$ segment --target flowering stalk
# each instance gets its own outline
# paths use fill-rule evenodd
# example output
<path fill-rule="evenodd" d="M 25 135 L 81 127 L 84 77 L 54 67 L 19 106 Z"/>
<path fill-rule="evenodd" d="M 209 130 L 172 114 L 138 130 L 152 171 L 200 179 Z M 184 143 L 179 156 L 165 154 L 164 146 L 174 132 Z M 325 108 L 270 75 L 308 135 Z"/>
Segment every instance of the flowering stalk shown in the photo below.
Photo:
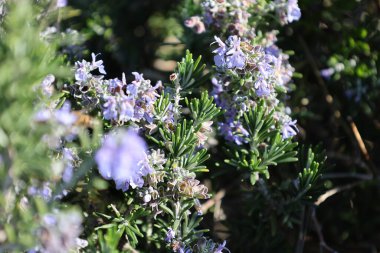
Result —
<path fill-rule="evenodd" d="M 144 218 L 146 222 L 152 218 L 158 222 L 158 231 L 152 232 L 164 234 L 167 247 L 176 252 L 180 252 L 192 245 L 208 230 L 196 230 L 202 218 L 199 209 L 199 199 L 209 199 L 208 189 L 195 178 L 198 172 L 208 172 L 203 162 L 210 157 L 203 146 L 206 144 L 213 118 L 220 114 L 220 110 L 205 91 L 200 98 L 183 99 L 182 94 L 186 94 L 201 79 L 204 66 L 200 65 L 200 58 L 194 61 L 189 51 L 183 61 L 179 63 L 176 72 L 171 75 L 172 86 L 164 87 L 160 81 L 154 86 L 139 73 L 134 72 L 134 81 L 128 83 L 124 74 L 121 80 L 104 78 L 105 71 L 102 60 L 96 60 L 96 55 L 92 53 L 92 62 L 83 61 L 75 63 L 75 83 L 65 87 L 70 93 L 68 98 L 75 101 L 91 114 L 97 111 L 101 114 L 109 131 L 95 157 L 100 175 L 105 179 L 114 181 L 117 189 L 126 192 L 134 206 L 122 214 L 118 210 L 117 206 L 110 206 L 116 214 L 116 218 L 99 212 L 100 217 L 106 218 L 110 222 L 98 227 L 99 230 L 111 231 L 116 224 L 123 229 L 133 247 L 138 245 L 137 237 L 143 236 L 133 215 L 138 213 L 140 218 Z M 191 115 L 184 115 L 183 108 L 187 106 Z M 102 75 L 94 75 L 96 70 Z"/>
<path fill-rule="evenodd" d="M 311 198 L 316 192 L 312 190 L 319 182 L 318 178 L 321 172 L 318 168 L 317 162 L 308 169 L 303 170 L 304 163 L 297 170 L 303 171 L 295 181 L 300 182 L 295 188 L 290 186 L 290 179 L 281 177 L 274 169 L 270 174 L 269 168 L 285 163 L 295 163 L 298 159 L 297 143 L 293 140 L 299 131 L 295 121 L 290 117 L 291 109 L 285 106 L 287 94 L 292 91 L 292 80 L 294 69 L 289 62 L 289 55 L 285 53 L 276 45 L 278 30 L 268 30 L 268 20 L 273 12 L 279 24 L 285 25 L 295 21 L 302 16 L 296 0 L 283 1 L 203 0 L 200 7 L 202 13 L 191 13 L 192 17 L 186 17 L 185 26 L 192 28 L 197 33 L 206 33 L 215 39 L 210 42 L 214 63 L 214 67 L 211 71 L 212 94 L 217 105 L 225 111 L 217 126 L 220 134 L 228 143 L 226 163 L 237 169 L 242 169 L 242 179 L 249 178 L 250 186 L 242 187 L 243 192 L 241 201 L 244 207 L 236 219 L 247 221 L 255 225 L 244 228 L 231 226 L 231 240 L 236 241 L 237 251 L 251 248 L 260 251 L 253 243 L 247 240 L 243 241 L 237 234 L 251 235 L 259 242 L 264 232 L 256 228 L 273 226 L 272 222 L 280 216 L 287 220 L 291 217 L 296 216 L 298 211 L 303 204 L 300 200 L 307 196 Z M 272 173 L 283 181 L 269 180 Z M 315 157 L 310 149 L 307 157 L 311 161 Z M 297 199 L 290 204 L 287 199 Z M 251 194 L 246 192 L 247 188 L 252 190 Z M 305 187 L 305 182 L 311 183 Z M 287 185 L 280 189 L 280 185 Z M 292 226 L 290 221 L 286 224 Z"/>

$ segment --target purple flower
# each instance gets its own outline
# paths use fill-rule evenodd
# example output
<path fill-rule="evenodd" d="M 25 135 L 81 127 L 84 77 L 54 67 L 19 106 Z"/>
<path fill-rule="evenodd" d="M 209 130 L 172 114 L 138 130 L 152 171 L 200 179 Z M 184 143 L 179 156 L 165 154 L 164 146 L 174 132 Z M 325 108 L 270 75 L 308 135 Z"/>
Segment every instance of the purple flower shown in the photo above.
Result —
<path fill-rule="evenodd" d="M 268 79 L 273 73 L 273 68 L 271 64 L 272 63 L 273 63 L 276 58 L 273 56 L 268 54 L 261 58 L 261 59 L 259 63 L 258 62 L 258 67 L 260 75 L 266 79 Z"/>
<path fill-rule="evenodd" d="M 127 93 L 133 97 L 137 97 L 139 89 L 138 88 L 138 83 L 135 82 L 130 84 L 127 87 Z"/>
<path fill-rule="evenodd" d="M 279 58 L 280 52 L 280 51 L 278 47 L 274 45 L 272 45 L 270 46 L 265 48 L 265 53 L 273 56 L 277 58 L 278 56 Z"/>
<path fill-rule="evenodd" d="M 228 56 L 226 60 L 227 66 L 227 68 L 232 68 L 243 69 L 245 65 L 245 61 L 246 59 L 244 53 L 241 51 L 232 51 L 231 55 Z M 231 52 L 230 50 L 229 52 Z"/>
<path fill-rule="evenodd" d="M 97 152 L 95 156 L 95 160 L 98 165 L 98 169 L 101 175 L 106 179 L 113 179 L 116 184 L 116 189 L 120 189 L 124 191 L 128 190 L 129 186 L 133 188 L 142 187 L 144 183 L 143 177 L 153 172 L 153 170 L 146 162 L 145 164 L 147 147 L 145 142 L 134 130 L 118 130 L 118 131 L 110 134 L 106 137 L 101 147 Z"/>
<path fill-rule="evenodd" d="M 83 62 L 79 62 L 79 61 L 75 63 L 75 80 L 79 82 L 83 82 L 87 81 L 87 79 L 92 75 L 88 72 L 90 72 L 90 63 L 89 63 L 84 60 L 81 61 Z"/>
<path fill-rule="evenodd" d="M 56 6 L 58 7 L 56 8 L 61 8 L 67 6 L 67 0 L 57 0 Z"/>
<path fill-rule="evenodd" d="M 132 72 L 132 74 L 133 74 L 135 78 L 135 82 L 139 82 L 144 81 L 143 74 L 141 74 L 137 72 Z"/>
<path fill-rule="evenodd" d="M 234 135 L 235 133 L 234 139 L 235 143 L 237 143 L 239 145 L 246 142 L 245 137 L 249 136 L 249 132 L 244 128 L 240 122 L 238 123 L 237 123 L 235 127 L 235 130 Z"/>
<path fill-rule="evenodd" d="M 232 122 L 230 123 L 219 123 L 219 126 L 221 134 L 224 135 L 225 139 L 229 141 L 234 142 L 238 145 L 242 145 L 242 144 L 247 142 L 245 137 L 249 135 L 248 131 L 242 126 L 240 122 L 236 123 Z"/>
<path fill-rule="evenodd" d="M 42 109 L 38 111 L 37 112 L 34 117 L 33 119 L 38 122 L 46 122 L 51 119 L 52 114 L 50 110 L 46 109 Z"/>
<path fill-rule="evenodd" d="M 75 78 L 76 80 L 79 84 L 87 82 L 88 79 L 92 77 L 92 75 L 90 72 L 96 69 L 98 69 L 101 74 L 106 74 L 105 70 L 104 69 L 103 62 L 102 60 L 96 61 L 96 56 L 93 52 L 91 55 L 92 57 L 92 61 L 91 63 L 84 60 L 82 60 L 82 62 L 77 61 L 75 64 Z M 99 81 L 102 77 L 102 75 L 99 79 Z"/>
<path fill-rule="evenodd" d="M 226 53 L 226 60 L 227 68 L 232 68 L 243 69 L 245 65 L 246 59 L 246 58 L 245 54 L 241 51 L 240 46 L 241 40 L 239 37 L 235 36 L 229 36 L 228 40 L 230 47 L 228 51 Z"/>
<path fill-rule="evenodd" d="M 235 68 L 239 69 L 243 69 L 245 65 L 246 61 L 246 56 L 242 51 L 240 47 L 241 39 L 236 36 L 230 36 L 226 42 L 226 44 L 220 40 L 221 39 L 215 36 L 215 40 L 219 47 L 212 52 L 215 54 L 214 59 L 215 65 L 220 68 L 224 68 L 226 67 L 230 69 Z"/>
<path fill-rule="evenodd" d="M 173 228 L 169 228 L 166 234 L 165 242 L 171 242 L 175 237 L 175 232 L 171 229 Z"/>
<path fill-rule="evenodd" d="M 288 60 L 288 55 L 286 55 L 282 53 L 281 52 L 277 58 L 276 57 L 274 68 L 274 73 L 277 79 L 278 85 L 283 86 L 290 82 L 293 75 L 294 69 L 289 63 Z"/>
<path fill-rule="evenodd" d="M 128 121 L 133 119 L 135 111 L 134 108 L 135 101 L 132 98 L 119 93 L 114 96 L 109 96 L 105 97 L 106 103 L 104 104 L 103 115 L 106 120 L 123 121 L 123 122 Z"/>
<path fill-rule="evenodd" d="M 77 246 L 76 240 L 82 231 L 81 222 L 82 222 L 82 218 L 79 212 L 68 210 L 70 211 L 55 213 L 45 214 L 42 218 L 42 230 L 40 230 L 44 232 L 39 234 L 41 242 L 43 248 L 42 252 L 50 252 L 61 253 L 70 252 L 76 248 Z"/>
<path fill-rule="evenodd" d="M 49 97 L 51 97 L 54 91 L 54 87 L 53 84 L 55 80 L 55 76 L 51 74 L 48 74 L 44 79 L 41 84 L 42 93 L 46 96 Z"/>
<path fill-rule="evenodd" d="M 223 86 L 223 82 L 221 80 L 214 77 L 213 77 L 211 81 L 213 85 L 213 89 L 212 94 L 216 94 L 220 93 L 224 91 Z"/>
<path fill-rule="evenodd" d="M 62 179 L 65 183 L 69 183 L 71 180 L 73 176 L 73 166 L 70 164 L 68 164 L 65 168 L 62 175 Z"/>
<path fill-rule="evenodd" d="M 98 56 L 93 53 L 91 54 L 92 58 L 92 70 L 97 69 L 98 69 L 101 74 L 106 74 L 105 70 L 104 69 L 103 62 L 102 60 L 96 61 L 96 56 Z"/>
<path fill-rule="evenodd" d="M 134 108 L 134 101 L 133 99 L 129 97 L 122 96 L 120 97 L 119 98 L 119 102 L 118 104 L 120 109 L 119 114 L 119 120 L 124 122 L 129 120 L 133 119 L 135 111 Z"/>
<path fill-rule="evenodd" d="M 267 96 L 269 96 L 270 95 L 272 90 L 270 86 L 266 80 L 262 78 L 259 78 L 255 83 L 256 95 L 260 97 Z"/>
<path fill-rule="evenodd" d="M 223 68 L 226 62 L 225 61 L 225 54 L 227 50 L 225 43 L 221 41 L 221 39 L 216 36 L 214 37 L 217 44 L 218 43 L 219 46 L 220 47 L 215 50 L 212 52 L 216 54 L 214 57 L 214 61 L 216 66 L 220 68 Z"/>
<path fill-rule="evenodd" d="M 44 182 L 42 187 L 40 188 L 39 188 L 35 186 L 30 186 L 28 189 L 28 195 L 33 196 L 37 196 L 41 197 L 46 201 L 50 200 L 52 196 L 52 188 L 51 190 L 50 185 L 48 182 Z"/>
<path fill-rule="evenodd" d="M 75 73 L 75 79 L 78 81 L 83 82 L 87 80 L 88 78 L 88 72 L 86 71 L 82 68 L 78 68 Z"/>
<path fill-rule="evenodd" d="M 192 253 L 192 250 L 189 248 L 185 248 L 181 247 L 178 251 L 180 253 Z"/>
<path fill-rule="evenodd" d="M 299 20 L 301 16 L 301 11 L 298 5 L 298 4 L 297 0 L 289 0 L 287 4 L 287 19 L 289 23 Z"/>
<path fill-rule="evenodd" d="M 77 116 L 71 112 L 71 106 L 69 102 L 65 102 L 61 108 L 59 110 L 55 111 L 55 117 L 58 122 L 66 126 L 68 126 L 74 124 L 77 119 Z"/>
<path fill-rule="evenodd" d="M 223 243 L 218 245 L 218 246 L 214 252 L 212 253 L 223 253 L 223 250 L 228 250 L 226 251 L 231 252 L 224 246 L 226 245 L 226 241 L 223 241 Z"/>
<path fill-rule="evenodd" d="M 62 176 L 62 180 L 66 183 L 70 182 L 72 178 L 73 174 L 73 164 L 76 158 L 76 157 L 72 149 L 67 148 L 63 148 L 63 152 L 62 150 L 63 156 L 63 161 L 65 165 L 65 167 Z"/>
<path fill-rule="evenodd" d="M 121 90 L 122 86 L 123 86 L 123 82 L 121 81 L 117 78 L 109 80 L 108 84 L 108 88 L 109 92 L 114 93 L 119 90 Z"/>
<path fill-rule="evenodd" d="M 136 79 L 126 86 L 125 76 L 123 74 L 123 81 L 116 79 L 109 81 L 109 88 L 110 92 L 115 94 L 112 96 L 104 96 L 105 104 L 103 110 L 103 115 L 105 119 L 119 121 L 139 121 L 145 118 L 149 121 L 153 116 L 153 105 L 159 95 L 156 90 L 162 87 L 162 83 L 158 82 L 153 88 L 150 80 L 145 80 L 142 73 L 132 72 Z M 126 89 L 126 95 L 124 92 L 124 86 Z M 111 92 L 113 91 L 120 91 L 118 92 Z"/>
<path fill-rule="evenodd" d="M 42 199 L 49 200 L 51 198 L 52 194 L 52 190 L 49 184 L 50 183 L 44 183 L 42 188 L 40 192 L 42 197 L 44 198 Z"/>
<path fill-rule="evenodd" d="M 320 72 L 321 76 L 325 78 L 325 79 L 329 79 L 334 73 L 336 71 L 332 68 L 328 68 L 326 69 L 322 69 Z"/>
<path fill-rule="evenodd" d="M 103 117 L 107 120 L 118 120 L 117 102 L 115 96 L 109 96 L 105 98 L 106 102 L 104 105 L 103 113 Z"/>
<path fill-rule="evenodd" d="M 298 133 L 296 132 L 300 132 L 299 131 L 296 125 L 297 120 L 291 121 L 290 117 L 286 117 L 285 121 L 283 122 L 282 131 L 282 138 L 285 139 L 292 137 Z"/>

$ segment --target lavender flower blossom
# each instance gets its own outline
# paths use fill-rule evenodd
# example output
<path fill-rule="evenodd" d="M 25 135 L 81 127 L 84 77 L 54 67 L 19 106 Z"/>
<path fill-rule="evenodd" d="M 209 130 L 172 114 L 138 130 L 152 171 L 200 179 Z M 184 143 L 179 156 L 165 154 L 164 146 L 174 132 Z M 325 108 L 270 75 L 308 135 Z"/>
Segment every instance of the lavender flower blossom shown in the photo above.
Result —
<path fill-rule="evenodd" d="M 301 15 L 301 11 L 298 5 L 298 1 L 296 0 L 287 0 L 289 1 L 283 0 L 276 0 L 277 8 L 277 12 L 279 16 L 281 24 L 284 25 L 300 19 Z"/>
<path fill-rule="evenodd" d="M 336 71 L 332 68 L 325 68 L 327 69 L 322 69 L 320 72 L 321 76 L 326 79 L 329 79 L 335 72 Z"/>
<path fill-rule="evenodd" d="M 230 47 L 228 51 L 226 53 L 226 60 L 227 68 L 232 69 L 232 68 L 243 69 L 245 65 L 246 57 L 240 48 L 241 39 L 236 36 L 229 36 L 228 40 Z"/>
<path fill-rule="evenodd" d="M 147 147 L 144 141 L 135 131 L 129 130 L 121 130 L 108 135 L 105 139 L 101 148 L 97 152 L 95 156 L 95 160 L 97 163 L 100 174 L 106 179 L 113 179 L 116 184 L 116 189 L 120 189 L 124 191 L 128 190 L 129 186 L 133 188 L 142 187 L 144 183 L 143 177 L 153 172 L 153 169 L 145 163 Z"/>
<path fill-rule="evenodd" d="M 105 96 L 106 103 L 104 104 L 103 115 L 106 120 L 118 120 L 118 114 L 116 97 L 114 96 L 107 96 L 106 98 Z"/>
<path fill-rule="evenodd" d="M 116 93 L 116 92 L 121 90 L 123 86 L 124 83 L 117 78 L 113 79 L 110 79 L 108 82 L 108 91 L 112 94 Z"/>
<path fill-rule="evenodd" d="M 272 64 L 275 60 L 276 58 L 273 56 L 269 54 L 265 54 L 259 61 L 258 64 L 258 68 L 260 76 L 265 77 L 263 78 L 267 79 L 273 74 L 274 70 Z"/>
<path fill-rule="evenodd" d="M 169 228 L 166 234 L 165 242 L 171 242 L 175 237 L 175 232 L 171 229 L 173 228 Z"/>
<path fill-rule="evenodd" d="M 162 83 L 159 81 L 153 88 L 150 81 L 151 80 L 145 80 L 142 73 L 132 72 L 136 79 L 129 84 L 126 84 L 125 78 L 123 75 L 123 81 L 116 79 L 111 80 L 107 82 L 108 86 L 108 90 L 114 95 L 106 95 L 102 98 L 106 101 L 103 107 L 103 115 L 105 119 L 123 122 L 130 121 L 138 122 L 144 119 L 150 123 L 152 123 L 153 116 L 153 105 L 159 96 L 156 90 L 162 87 Z"/>
<path fill-rule="evenodd" d="M 227 50 L 226 45 L 225 43 L 221 41 L 221 39 L 216 36 L 214 37 L 216 42 L 219 46 L 220 47 L 215 50 L 212 52 L 216 54 L 214 57 L 214 61 L 216 66 L 220 68 L 223 68 L 225 64 L 225 54 Z"/>
<path fill-rule="evenodd" d="M 236 123 L 235 122 L 232 122 L 228 123 L 219 123 L 219 128 L 222 135 L 224 135 L 226 140 L 236 143 L 238 145 L 242 145 L 242 144 L 247 142 L 245 137 L 249 135 L 248 131 L 242 126 L 240 122 Z"/>
<path fill-rule="evenodd" d="M 289 56 L 285 54 L 281 53 L 280 52 L 275 62 L 274 69 L 274 73 L 276 77 L 278 84 L 278 85 L 283 86 L 287 85 L 291 80 L 293 75 L 294 69 L 289 63 L 288 60 Z"/>
<path fill-rule="evenodd" d="M 207 136 L 212 130 L 211 125 L 214 123 L 211 121 L 206 121 L 201 124 L 201 127 L 198 132 L 196 132 L 198 146 L 203 146 L 206 142 L 208 138 Z"/>
<path fill-rule="evenodd" d="M 55 111 L 55 118 L 57 121 L 59 123 L 65 126 L 69 126 L 73 124 L 74 124 L 77 119 L 77 116 L 71 112 L 71 106 L 69 102 L 65 102 L 62 107 L 58 110 Z"/>
<path fill-rule="evenodd" d="M 281 132 L 282 132 L 282 137 L 283 139 L 287 139 L 292 137 L 298 133 L 296 132 L 300 132 L 299 131 L 296 125 L 297 120 L 291 121 L 291 119 L 289 116 L 285 116 L 285 119 L 283 120 L 283 124 Z"/>
<path fill-rule="evenodd" d="M 70 182 L 73 176 L 74 168 L 74 161 L 78 159 L 78 158 L 72 149 L 67 148 L 63 148 L 62 155 L 63 153 L 63 157 L 62 159 L 65 166 L 62 176 L 62 180 L 66 183 Z"/>
<path fill-rule="evenodd" d="M 185 248 L 181 247 L 178 251 L 180 253 L 192 253 L 192 250 L 189 248 Z"/>
<path fill-rule="evenodd" d="M 106 120 L 110 120 L 119 121 L 123 122 L 131 120 L 134 116 L 134 101 L 133 99 L 126 96 L 121 93 L 119 93 L 114 96 L 109 96 L 105 97 L 106 103 L 104 104 L 103 115 Z"/>
<path fill-rule="evenodd" d="M 38 111 L 37 111 L 33 118 L 35 121 L 41 123 L 46 122 L 51 119 L 52 114 L 50 110 L 46 109 L 42 109 Z"/>
<path fill-rule="evenodd" d="M 104 69 L 103 62 L 102 60 L 96 61 L 96 56 L 98 56 L 93 53 L 91 54 L 92 58 L 92 66 L 91 64 L 92 70 L 97 69 L 98 69 L 100 73 L 105 75 L 106 73 Z"/>
<path fill-rule="evenodd" d="M 122 96 L 124 97 L 119 97 L 120 99 L 118 104 L 119 106 L 119 120 L 123 122 L 125 122 L 133 118 L 135 110 L 134 109 L 134 105 L 135 101 L 131 98 L 127 97 Z"/>
<path fill-rule="evenodd" d="M 132 82 L 140 82 L 146 80 L 143 78 L 143 74 L 141 74 L 137 72 L 132 72 L 133 76 L 134 74 L 135 80 Z"/>
<path fill-rule="evenodd" d="M 226 42 L 227 43 L 223 43 L 219 38 L 215 36 L 215 40 L 218 44 L 220 48 L 218 48 L 212 52 L 216 54 L 214 57 L 214 61 L 216 66 L 220 68 L 225 68 L 231 69 L 235 68 L 239 69 L 243 69 L 245 65 L 246 61 L 246 56 L 242 51 L 240 47 L 241 39 L 236 36 L 230 36 Z"/>
<path fill-rule="evenodd" d="M 214 252 L 212 253 L 223 253 L 223 250 L 228 250 L 226 251 L 231 252 L 224 246 L 226 245 L 226 241 L 223 241 L 223 243 L 218 245 L 218 246 Z"/>
<path fill-rule="evenodd" d="M 287 19 L 289 23 L 299 20 L 301 16 L 301 12 L 299 7 L 298 4 L 297 0 L 289 0 L 287 4 Z"/>
<path fill-rule="evenodd" d="M 82 219 L 79 213 L 75 211 L 69 211 L 69 212 L 53 214 L 47 214 L 43 217 L 42 221 L 42 225 L 40 239 L 43 250 L 43 252 L 47 252 L 64 253 L 69 252 L 77 247 L 77 239 L 80 234 L 82 229 L 81 226 Z"/>
<path fill-rule="evenodd" d="M 83 84 L 81 83 L 86 83 L 92 76 L 91 71 L 98 69 L 98 71 L 102 74 L 106 74 L 105 70 L 104 69 L 103 62 L 102 60 L 96 61 L 97 54 L 96 56 L 93 52 L 91 55 L 92 57 L 92 61 L 91 63 L 84 60 L 82 60 L 82 62 L 77 61 L 75 64 L 75 80 L 81 85 Z"/>
<path fill-rule="evenodd" d="M 67 6 L 67 0 L 57 0 L 56 6 L 57 8 L 61 8 Z"/>
<path fill-rule="evenodd" d="M 55 76 L 51 74 L 50 74 L 45 77 L 40 86 L 42 90 L 42 92 L 46 97 L 50 97 L 52 96 L 54 91 L 54 87 L 53 84 L 55 80 Z"/>
<path fill-rule="evenodd" d="M 75 63 L 75 80 L 79 82 L 84 82 L 92 75 L 90 74 L 91 68 L 91 64 L 88 62 L 84 60 L 81 61 L 83 62 L 79 62 L 79 61 Z"/>
<path fill-rule="evenodd" d="M 256 95 L 260 97 L 267 96 L 271 95 L 272 89 L 266 80 L 262 78 L 259 78 L 255 83 Z"/>
<path fill-rule="evenodd" d="M 28 189 L 28 195 L 33 196 L 38 196 L 45 200 L 45 201 L 49 201 L 52 197 L 52 190 L 49 183 L 48 182 L 44 182 L 41 188 L 39 188 L 35 186 L 30 186 Z"/>

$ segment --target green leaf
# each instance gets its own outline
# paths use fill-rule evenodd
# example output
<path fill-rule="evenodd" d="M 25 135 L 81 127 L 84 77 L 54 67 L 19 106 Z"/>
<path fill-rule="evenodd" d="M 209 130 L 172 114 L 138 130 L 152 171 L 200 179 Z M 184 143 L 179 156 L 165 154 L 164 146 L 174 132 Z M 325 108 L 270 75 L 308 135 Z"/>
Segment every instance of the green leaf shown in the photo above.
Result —
<path fill-rule="evenodd" d="M 185 93 L 190 93 L 198 86 L 204 83 L 208 78 L 209 74 L 204 75 L 203 73 L 206 66 L 205 64 L 200 64 L 202 56 L 199 56 L 194 62 L 193 56 L 188 49 L 186 55 L 182 60 L 182 61 L 178 63 L 175 72 L 178 76 L 176 81 L 174 82 L 178 82 L 181 88 L 181 92 L 187 94 Z"/>

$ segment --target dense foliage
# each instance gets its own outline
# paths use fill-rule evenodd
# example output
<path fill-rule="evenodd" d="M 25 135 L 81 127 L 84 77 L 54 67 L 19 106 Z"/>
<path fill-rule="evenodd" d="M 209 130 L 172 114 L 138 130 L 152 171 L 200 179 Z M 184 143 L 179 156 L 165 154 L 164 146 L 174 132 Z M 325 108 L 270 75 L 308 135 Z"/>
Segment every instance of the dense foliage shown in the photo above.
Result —
<path fill-rule="evenodd" d="M 379 157 L 379 106 L 380 84 L 378 80 L 380 5 L 375 1 L 351 1 L 243 0 L 120 1 L 76 0 L 0 0 L 0 252 L 178 252 L 185 253 L 266 252 L 376 252 L 380 249 L 379 218 Z"/>

